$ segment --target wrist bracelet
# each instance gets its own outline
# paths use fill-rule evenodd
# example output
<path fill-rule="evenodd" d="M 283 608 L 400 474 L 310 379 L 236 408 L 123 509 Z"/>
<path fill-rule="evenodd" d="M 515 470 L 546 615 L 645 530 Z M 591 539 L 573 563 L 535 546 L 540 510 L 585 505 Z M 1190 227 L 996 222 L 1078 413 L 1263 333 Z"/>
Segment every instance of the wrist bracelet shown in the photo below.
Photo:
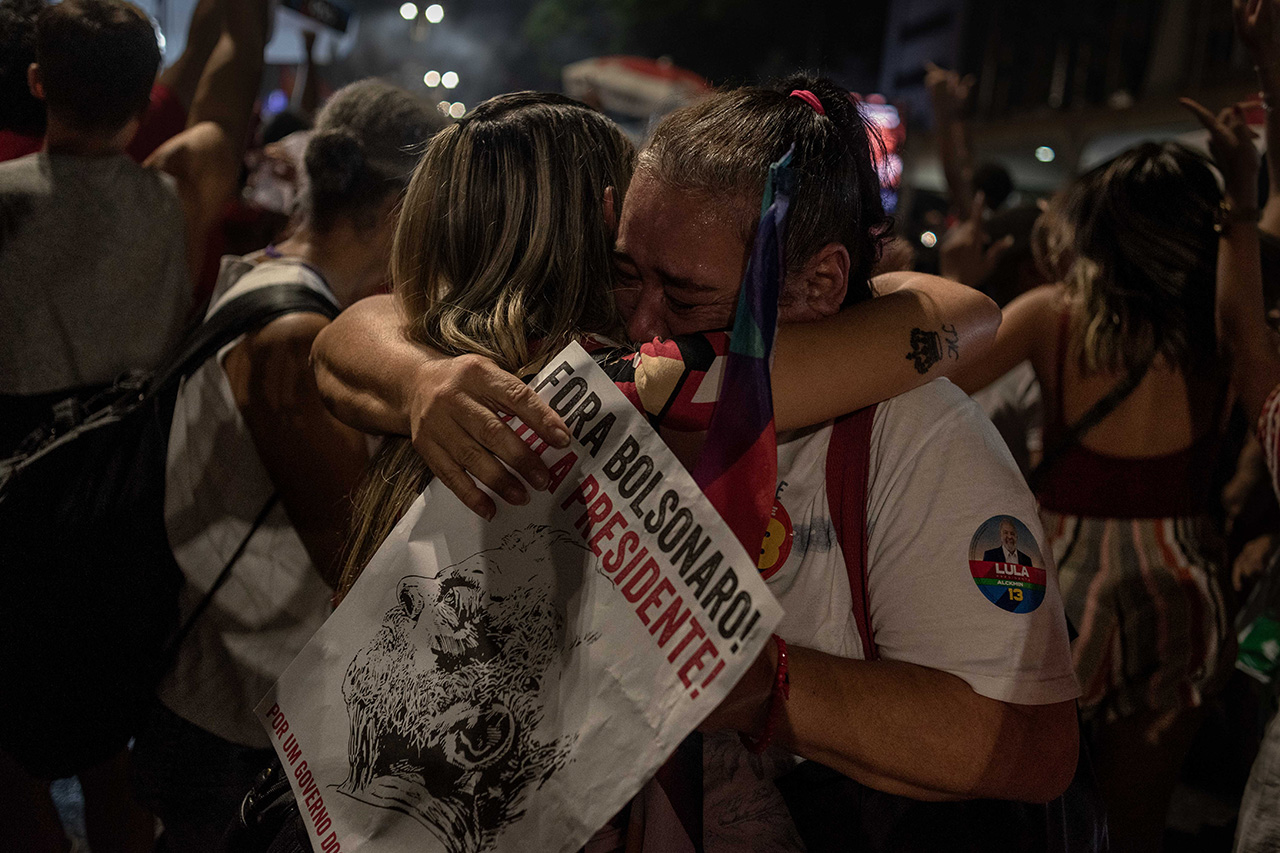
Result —
<path fill-rule="evenodd" d="M 770 696 L 768 715 L 764 729 L 758 737 L 740 732 L 740 738 L 745 748 L 752 754 L 759 754 L 765 751 L 771 742 L 785 701 L 789 700 L 789 691 L 790 687 L 788 669 L 787 643 L 779 636 L 773 633 L 772 638 L 776 642 L 778 658 L 777 670 Z"/>

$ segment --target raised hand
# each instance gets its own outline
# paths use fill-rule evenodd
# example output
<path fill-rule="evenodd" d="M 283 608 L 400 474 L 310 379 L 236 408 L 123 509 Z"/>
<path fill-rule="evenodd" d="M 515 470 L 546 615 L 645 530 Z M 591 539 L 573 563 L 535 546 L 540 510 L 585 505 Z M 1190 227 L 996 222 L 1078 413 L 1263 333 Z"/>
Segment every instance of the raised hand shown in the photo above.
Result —
<path fill-rule="evenodd" d="M 1011 247 L 1014 241 L 1011 235 L 987 246 L 987 236 L 982 217 L 985 201 L 984 193 L 978 192 L 972 201 L 968 219 L 953 226 L 946 234 L 939 248 L 940 273 L 943 277 L 971 286 L 976 286 L 993 271 L 1001 255 Z"/>
<path fill-rule="evenodd" d="M 1233 15 L 1236 31 L 1261 70 L 1280 71 L 1280 14 L 1276 10 L 1277 0 L 1233 0 Z"/>
<path fill-rule="evenodd" d="M 937 118 L 944 120 L 958 119 L 966 109 L 975 81 L 972 74 L 962 77 L 955 71 L 942 68 L 930 62 L 926 64 L 925 86 L 929 91 Z"/>
<path fill-rule="evenodd" d="M 1253 142 L 1257 135 L 1245 123 L 1243 110 L 1246 104 L 1240 103 L 1224 109 L 1216 116 L 1196 101 L 1183 97 L 1179 102 L 1193 113 L 1210 134 L 1209 147 L 1215 164 L 1222 173 L 1228 199 L 1237 204 L 1251 207 L 1257 205 L 1257 180 L 1260 158 Z"/>

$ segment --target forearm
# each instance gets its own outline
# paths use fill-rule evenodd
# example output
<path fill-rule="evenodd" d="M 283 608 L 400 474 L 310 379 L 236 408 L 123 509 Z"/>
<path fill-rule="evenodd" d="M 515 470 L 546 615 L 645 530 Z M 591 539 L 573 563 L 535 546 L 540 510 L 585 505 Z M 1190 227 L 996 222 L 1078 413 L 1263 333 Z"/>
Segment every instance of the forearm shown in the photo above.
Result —
<path fill-rule="evenodd" d="M 948 197 L 953 215 L 962 218 L 967 215 L 974 195 L 972 179 L 974 169 L 969 130 L 966 123 L 958 118 L 950 117 L 939 120 L 937 131 L 939 155 L 948 189 Z"/>
<path fill-rule="evenodd" d="M 873 280 L 878 297 L 820 321 L 785 326 L 779 329 L 773 375 L 775 418 L 779 429 L 791 429 L 814 424 L 896 396 L 938 378 L 951 376 L 963 366 L 981 361 L 996 335 L 1002 317 L 995 303 L 974 289 L 937 277 L 913 273 L 890 273 Z"/>
<path fill-rule="evenodd" d="M 199 0 L 193 12 L 187 35 L 187 40 L 182 54 L 160 75 L 160 82 L 170 88 L 188 110 L 192 109 L 195 94 L 204 69 L 221 36 L 223 25 L 223 0 Z"/>
<path fill-rule="evenodd" d="M 1259 67 L 1259 80 L 1264 100 L 1273 108 L 1266 111 L 1265 129 L 1268 155 L 1267 161 L 1269 188 L 1268 198 L 1260 223 L 1260 229 L 1275 237 L 1280 238 L 1280 156 L 1280 152 L 1272 147 L 1273 141 L 1280 141 L 1280 66 L 1269 68 Z"/>
<path fill-rule="evenodd" d="M 262 75 L 267 19 L 267 7 L 263 0 L 225 0 L 222 35 L 205 66 L 192 102 L 188 125 L 192 126 L 207 121 L 216 123 L 235 149 L 237 161 L 247 140 L 248 128 Z"/>
<path fill-rule="evenodd" d="M 878 790 L 919 799 L 996 798 L 1042 803 L 1062 794 L 1074 773 L 1079 743 L 1073 701 L 1044 706 L 1011 705 L 980 696 L 957 676 L 903 662 L 846 660 L 809 649 L 792 647 L 789 651 L 791 694 L 777 732 L 778 743 L 803 757 L 813 759 Z"/>
<path fill-rule="evenodd" d="M 1280 356 L 1277 352 L 1275 338 L 1265 321 L 1265 308 L 1261 276 L 1260 247 L 1256 229 L 1244 223 L 1237 223 L 1225 229 L 1219 244 L 1216 301 L 1216 321 L 1219 343 L 1231 362 L 1234 384 L 1251 423 L 1257 420 L 1267 396 L 1280 380 Z"/>
<path fill-rule="evenodd" d="M 330 411 L 342 422 L 368 433 L 406 435 L 410 434 L 409 397 L 421 367 L 432 359 L 430 352 L 410 342 L 402 333 L 401 318 L 393 296 L 385 295 L 360 300 L 342 313 L 318 335 L 311 351 L 311 359 L 320 393 Z"/>

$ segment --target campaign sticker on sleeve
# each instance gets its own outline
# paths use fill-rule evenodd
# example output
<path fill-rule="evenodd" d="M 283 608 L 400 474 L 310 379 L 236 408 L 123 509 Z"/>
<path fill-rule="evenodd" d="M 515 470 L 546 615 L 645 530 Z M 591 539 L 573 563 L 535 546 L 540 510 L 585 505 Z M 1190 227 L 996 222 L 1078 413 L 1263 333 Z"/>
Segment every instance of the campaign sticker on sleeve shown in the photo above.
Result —
<path fill-rule="evenodd" d="M 1045 595 L 1046 572 L 1040 548 L 1027 526 L 1013 516 L 1000 515 L 990 518 L 978 528 L 971 542 L 969 556 L 972 577 L 983 595 L 998 607 L 1014 613 L 1030 613 L 1039 606 Z"/>
<path fill-rule="evenodd" d="M 775 500 L 771 515 L 762 544 L 758 564 L 758 568 L 763 578 L 767 580 L 775 575 L 785 563 L 792 549 L 794 534 L 793 525 L 788 513 L 780 500 Z"/>

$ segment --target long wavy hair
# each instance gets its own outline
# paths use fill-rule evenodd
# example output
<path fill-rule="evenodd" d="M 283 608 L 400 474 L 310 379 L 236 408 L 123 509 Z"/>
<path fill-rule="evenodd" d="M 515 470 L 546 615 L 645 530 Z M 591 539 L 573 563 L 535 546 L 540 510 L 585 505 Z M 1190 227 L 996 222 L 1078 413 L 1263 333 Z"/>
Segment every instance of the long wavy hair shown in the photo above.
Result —
<path fill-rule="evenodd" d="M 614 301 L 613 235 L 604 218 L 604 190 L 615 187 L 615 210 L 620 210 L 635 162 L 635 148 L 615 124 L 584 105 L 556 94 L 521 92 L 492 98 L 431 140 L 410 181 L 395 236 L 391 267 L 395 293 L 405 315 L 406 336 L 445 355 L 481 354 L 517 375 L 535 370 L 541 360 L 587 332 L 620 337 L 622 326 Z M 388 439 L 378 453 L 358 494 L 339 593 L 343 595 L 400 517 L 428 482 L 430 473 L 407 439 Z"/>
<path fill-rule="evenodd" d="M 1080 309 L 1081 368 L 1085 373 L 1126 370 L 1155 355 L 1187 371 L 1208 367 L 1216 355 L 1213 319 L 1218 234 L 1214 231 L 1214 216 L 1222 195 L 1205 158 L 1178 144 L 1144 143 L 1081 176 L 1055 199 L 1048 214 L 1047 254 L 1050 268 L 1061 275 L 1070 296 Z"/>

